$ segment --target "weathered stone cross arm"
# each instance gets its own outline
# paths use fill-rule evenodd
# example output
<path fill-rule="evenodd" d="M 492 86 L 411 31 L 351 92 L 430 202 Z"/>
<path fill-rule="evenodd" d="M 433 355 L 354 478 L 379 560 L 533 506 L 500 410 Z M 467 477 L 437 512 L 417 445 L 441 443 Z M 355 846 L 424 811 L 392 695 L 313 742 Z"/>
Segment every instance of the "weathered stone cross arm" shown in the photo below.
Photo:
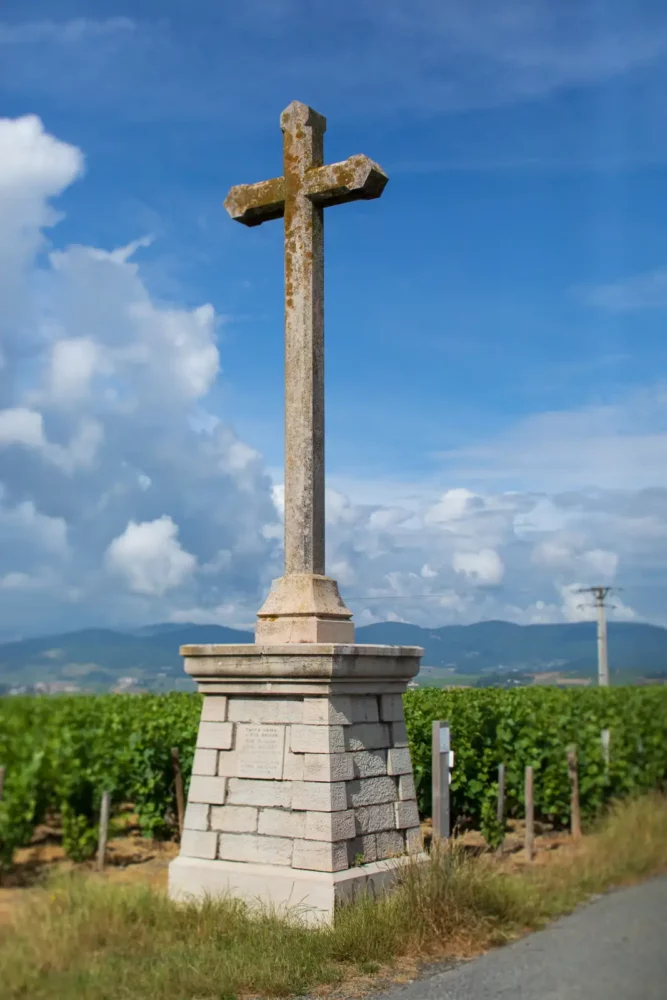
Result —
<path fill-rule="evenodd" d="M 380 196 L 388 180 L 387 176 L 378 165 L 362 153 L 340 162 L 308 169 L 303 176 L 303 193 L 316 205 L 331 206 L 359 200 L 371 200 Z M 283 176 L 249 185 L 238 185 L 231 188 L 223 205 L 232 219 L 248 226 L 256 226 L 268 221 L 280 218 L 284 215 L 285 199 L 285 184 Z"/>

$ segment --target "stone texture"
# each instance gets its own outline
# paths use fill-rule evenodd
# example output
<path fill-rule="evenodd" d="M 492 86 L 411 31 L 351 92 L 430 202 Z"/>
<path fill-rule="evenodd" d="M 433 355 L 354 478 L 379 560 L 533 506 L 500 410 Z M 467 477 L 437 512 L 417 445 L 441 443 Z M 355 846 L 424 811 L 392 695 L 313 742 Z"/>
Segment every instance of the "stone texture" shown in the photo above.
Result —
<path fill-rule="evenodd" d="M 305 834 L 306 820 L 306 813 L 279 809 L 264 809 L 260 812 L 259 819 L 258 832 L 263 835 L 294 838 L 303 838 Z"/>
<path fill-rule="evenodd" d="M 374 723 L 360 723 L 347 727 L 344 731 L 347 751 L 358 751 L 389 747 L 391 745 L 389 729 L 389 725 Z"/>
<path fill-rule="evenodd" d="M 271 697 L 238 698 L 234 697 L 229 699 L 228 717 L 231 722 L 252 723 L 284 724 L 299 723 L 303 721 L 303 700 L 299 698 Z"/>
<path fill-rule="evenodd" d="M 388 761 L 387 770 L 390 775 L 412 774 L 412 767 L 409 749 L 406 747 L 400 747 L 396 748 L 390 748 L 388 752 Z"/>
<path fill-rule="evenodd" d="M 236 751 L 219 751 L 217 757 L 218 760 L 217 771 L 218 776 L 230 777 L 234 777 L 238 776 L 238 764 Z"/>
<path fill-rule="evenodd" d="M 376 833 L 377 860 L 400 856 L 405 852 L 405 842 L 403 834 L 399 831 L 395 830 L 387 830 Z"/>
<path fill-rule="evenodd" d="M 197 748 L 207 748 L 221 750 L 229 750 L 232 745 L 233 732 L 234 726 L 230 723 L 201 722 L 197 738 Z"/>
<path fill-rule="evenodd" d="M 348 783 L 347 788 L 348 802 L 351 807 L 358 807 L 393 802 L 397 799 L 397 785 L 394 779 L 388 776 L 382 776 L 356 780 Z"/>
<path fill-rule="evenodd" d="M 291 865 L 293 845 L 293 839 L 246 834 L 220 833 L 219 837 L 218 850 L 219 857 L 226 860 L 269 864 L 274 865 Z"/>
<path fill-rule="evenodd" d="M 390 745 L 394 747 L 404 747 L 408 746 L 408 739 L 406 727 L 404 722 L 396 722 L 391 724 L 391 741 Z"/>
<path fill-rule="evenodd" d="M 409 828 L 405 830 L 406 844 L 406 848 L 409 854 L 420 854 L 423 850 L 423 840 L 420 826 L 417 827 Z"/>
<path fill-rule="evenodd" d="M 256 806 L 290 808 L 292 803 L 292 782 L 267 781 L 250 779 L 229 778 L 227 804 Z"/>
<path fill-rule="evenodd" d="M 300 781 L 304 780 L 304 764 L 306 755 L 293 753 L 287 749 L 285 755 L 284 762 L 283 779 L 293 781 Z"/>
<path fill-rule="evenodd" d="M 220 805 L 224 804 L 227 778 L 219 777 L 200 776 L 196 775 L 191 778 L 188 795 L 188 803 L 198 803 Z"/>
<path fill-rule="evenodd" d="M 344 781 L 351 780 L 354 776 L 353 760 L 350 754 L 342 753 L 338 754 L 303 754 L 302 759 L 302 778 L 306 781 Z"/>
<path fill-rule="evenodd" d="M 181 840 L 181 852 L 184 856 L 206 859 L 215 859 L 217 850 L 217 834 L 212 832 L 207 832 L 188 829 L 184 829 Z"/>
<path fill-rule="evenodd" d="M 345 747 L 344 727 L 340 726 L 316 725 L 291 725 L 290 746 L 292 752 L 323 754 L 345 752 Z"/>
<path fill-rule="evenodd" d="M 371 777 L 383 775 L 387 774 L 387 751 L 383 749 L 369 751 L 359 751 L 350 755 L 353 762 L 354 773 L 354 777 L 361 778 Z"/>
<path fill-rule="evenodd" d="M 351 706 L 352 710 L 352 723 L 359 723 L 368 722 L 375 723 L 379 722 L 378 700 L 376 696 L 368 696 L 353 697 Z"/>
<path fill-rule="evenodd" d="M 203 831 L 208 830 L 209 805 L 202 803 L 196 803 L 190 801 L 187 805 L 184 818 L 184 829 Z"/>
<path fill-rule="evenodd" d="M 353 840 L 348 841 L 348 863 L 350 867 L 375 862 L 377 858 L 376 834 L 367 834 L 355 837 Z"/>
<path fill-rule="evenodd" d="M 323 570 L 290 568 L 287 544 L 289 524 L 286 520 L 285 529 L 286 551 L 286 575 L 273 582 L 271 591 L 259 612 L 255 635 L 256 642 L 269 644 L 334 642 L 347 644 L 354 642 L 354 627 L 351 621 L 351 613 L 342 600 L 336 581 L 323 575 Z M 295 358 L 291 364 L 286 355 L 285 373 L 286 377 L 286 408 L 288 408 L 290 366 L 299 363 Z M 285 511 L 287 517 L 288 511 L 289 479 L 287 471 L 289 458 L 286 454 Z M 286 419 L 286 446 L 289 438 L 289 428 Z"/>
<path fill-rule="evenodd" d="M 407 774 L 401 774 L 399 778 L 399 798 L 403 800 L 416 798 L 416 793 L 414 779 L 412 773 Z"/>
<path fill-rule="evenodd" d="M 380 712 L 382 721 L 387 722 L 404 722 L 404 713 L 402 696 L 398 694 L 387 694 L 380 697 Z"/>
<path fill-rule="evenodd" d="M 340 871 L 348 868 L 348 857 L 347 842 L 329 843 L 323 841 L 309 840 L 295 840 L 292 861 L 292 867 L 320 871 Z"/>
<path fill-rule="evenodd" d="M 258 819 L 258 809 L 254 807 L 227 805 L 220 807 L 212 807 L 210 823 L 212 830 L 223 832 L 248 833 L 253 833 L 257 831 Z"/>
<path fill-rule="evenodd" d="M 192 774 L 208 776 L 215 776 L 217 772 L 217 761 L 218 751 L 209 749 L 196 748 L 193 760 Z"/>
<path fill-rule="evenodd" d="M 258 616 L 257 641 L 316 642 L 323 636 L 337 636 L 327 641 L 353 642 L 350 614 L 334 588 L 322 587 L 324 568 L 324 279 L 323 212 L 325 204 L 380 196 L 388 178 L 368 157 L 354 156 L 343 164 L 323 165 L 323 142 L 326 120 L 304 104 L 293 102 L 280 115 L 283 138 L 283 177 L 252 185 L 232 187 L 224 204 L 232 217 L 251 226 L 284 215 L 285 284 L 285 577 L 278 582 Z"/>
<path fill-rule="evenodd" d="M 304 782 L 292 782 L 292 807 L 297 810 L 330 812 L 343 810 L 347 808 L 347 801 L 346 786 L 344 782 Z"/>
<path fill-rule="evenodd" d="M 304 699 L 303 710 L 303 723 L 310 725 L 349 725 L 353 721 L 352 714 L 352 707 L 353 699 L 349 696 L 342 695 L 338 696 L 307 697 Z"/>
<path fill-rule="evenodd" d="M 202 707 L 202 713 L 200 721 L 205 722 L 225 722 L 227 718 L 227 697 L 223 695 L 210 695 L 204 699 Z"/>
<path fill-rule="evenodd" d="M 389 829 L 396 829 L 396 824 L 395 813 L 393 804 L 389 803 L 387 804 L 377 805 L 355 809 L 355 818 L 356 830 L 358 835 L 377 832 Z"/>
<path fill-rule="evenodd" d="M 416 800 L 407 800 L 405 801 L 400 801 L 395 804 L 396 816 L 396 827 L 399 829 L 416 827 L 419 823 L 419 818 L 417 804 Z"/>
<path fill-rule="evenodd" d="M 321 812 L 306 812 L 305 839 L 312 840 L 321 840 L 331 842 L 339 841 L 355 837 L 355 823 L 353 810 L 329 813 Z M 304 837 L 303 832 L 300 836 Z"/>

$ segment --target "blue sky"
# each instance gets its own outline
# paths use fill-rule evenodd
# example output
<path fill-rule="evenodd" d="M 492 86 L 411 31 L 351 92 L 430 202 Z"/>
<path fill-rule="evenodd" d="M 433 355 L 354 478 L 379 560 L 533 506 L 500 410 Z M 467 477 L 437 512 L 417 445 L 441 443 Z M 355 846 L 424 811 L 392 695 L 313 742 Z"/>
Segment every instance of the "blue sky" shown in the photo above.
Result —
<path fill-rule="evenodd" d="M 275 176 L 280 170 L 279 112 L 295 98 L 327 115 L 326 157 L 330 162 L 360 151 L 381 163 L 391 180 L 380 201 L 330 209 L 326 214 L 327 466 L 331 489 L 329 561 L 346 591 L 375 599 L 354 608 L 360 621 L 396 615 L 436 623 L 488 617 L 555 621 L 578 614 L 569 592 L 601 574 L 625 586 L 626 614 L 664 622 L 663 538 L 667 536 L 667 422 L 664 323 L 667 300 L 667 141 L 664 123 L 667 11 L 658 3 L 522 2 L 344 1 L 246 0 L 245 4 L 117 2 L 10 3 L 0 13 L 0 83 L 7 123 L 37 115 L 45 136 L 84 157 L 54 180 L 45 165 L 44 138 L 27 139 L 26 153 L 48 176 L 30 196 L 62 213 L 57 225 L 31 215 L 15 232 L 40 231 L 22 271 L 41 317 L 5 319 L 6 337 L 20 346 L 1 401 L 10 422 L 41 412 L 46 435 L 39 449 L 9 428 L 0 461 L 6 516 L 32 502 L 36 515 L 64 522 L 69 574 L 89 573 L 93 605 L 70 579 L 73 597 L 63 604 L 62 572 L 38 555 L 3 566 L 12 624 L 38 592 L 45 627 L 100 619 L 99 594 L 109 597 L 108 621 L 186 616 L 242 623 L 280 561 L 279 535 L 266 510 L 279 518 L 282 453 L 282 228 L 275 222 L 250 231 L 229 221 L 220 205 L 230 185 Z M 78 414 L 53 396 L 54 340 L 106 344 L 90 377 L 118 387 L 118 342 L 139 344 L 137 330 L 102 332 L 101 296 L 87 302 L 97 276 L 83 277 L 91 249 L 108 252 L 146 238 L 130 258 L 112 261 L 127 288 L 132 271 L 163 325 L 170 308 L 185 321 L 206 303 L 216 312 L 208 335 L 220 354 L 199 391 L 189 393 L 169 442 L 207 450 L 210 422 L 254 453 L 253 517 L 239 529 L 235 476 L 185 497 L 175 460 L 92 534 L 83 507 L 114 493 L 135 440 L 151 440 L 149 410 L 117 431 L 118 415 L 80 397 Z M 45 449 L 75 438 L 87 419 L 100 439 L 78 507 L 76 474 Z M 142 540 L 182 553 L 166 590 L 137 572 Z M 114 573 L 113 542 L 135 524 L 134 566 Z M 205 572 L 207 545 L 231 555 Z M 231 508 L 224 526 L 216 509 L 216 489 Z M 20 175 L 14 174 L 11 205 L 23 204 Z M 237 551 L 229 540 L 240 533 L 258 537 Z M 150 395 L 126 373 L 144 409 Z M 62 249 L 70 266 L 58 268 L 48 254 Z"/>

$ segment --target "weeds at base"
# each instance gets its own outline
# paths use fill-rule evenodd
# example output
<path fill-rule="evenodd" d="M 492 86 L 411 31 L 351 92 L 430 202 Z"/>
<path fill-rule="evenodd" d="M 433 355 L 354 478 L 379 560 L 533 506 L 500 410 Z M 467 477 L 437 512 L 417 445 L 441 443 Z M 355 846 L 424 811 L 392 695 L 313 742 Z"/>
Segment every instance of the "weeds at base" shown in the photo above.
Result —
<path fill-rule="evenodd" d="M 406 866 L 396 892 L 376 902 L 365 899 L 341 911 L 335 927 L 311 930 L 267 912 L 251 915 L 242 904 L 231 900 L 176 906 L 164 894 L 143 886 L 114 885 L 99 879 L 72 877 L 56 881 L 20 910 L 15 925 L 0 938 L 0 976 L 6 1000 L 230 1000 L 253 996 L 324 995 L 345 983 L 346 997 L 365 990 L 376 974 L 386 975 L 389 967 L 415 969 L 420 961 L 469 957 L 540 926 L 596 894 L 667 869 L 667 798 L 655 794 L 615 805 L 594 834 L 559 852 L 549 864 L 511 870 L 498 858 L 471 855 L 456 844 L 433 851 L 430 862 Z"/>

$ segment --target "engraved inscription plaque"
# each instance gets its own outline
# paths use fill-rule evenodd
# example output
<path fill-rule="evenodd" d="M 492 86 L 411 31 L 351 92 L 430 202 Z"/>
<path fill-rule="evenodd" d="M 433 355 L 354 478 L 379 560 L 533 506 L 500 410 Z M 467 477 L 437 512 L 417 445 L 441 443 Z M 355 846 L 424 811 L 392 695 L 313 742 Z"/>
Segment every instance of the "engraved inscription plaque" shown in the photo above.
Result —
<path fill-rule="evenodd" d="M 239 777 L 274 779 L 282 779 L 285 736 L 285 725 L 237 725 L 237 773 Z"/>

